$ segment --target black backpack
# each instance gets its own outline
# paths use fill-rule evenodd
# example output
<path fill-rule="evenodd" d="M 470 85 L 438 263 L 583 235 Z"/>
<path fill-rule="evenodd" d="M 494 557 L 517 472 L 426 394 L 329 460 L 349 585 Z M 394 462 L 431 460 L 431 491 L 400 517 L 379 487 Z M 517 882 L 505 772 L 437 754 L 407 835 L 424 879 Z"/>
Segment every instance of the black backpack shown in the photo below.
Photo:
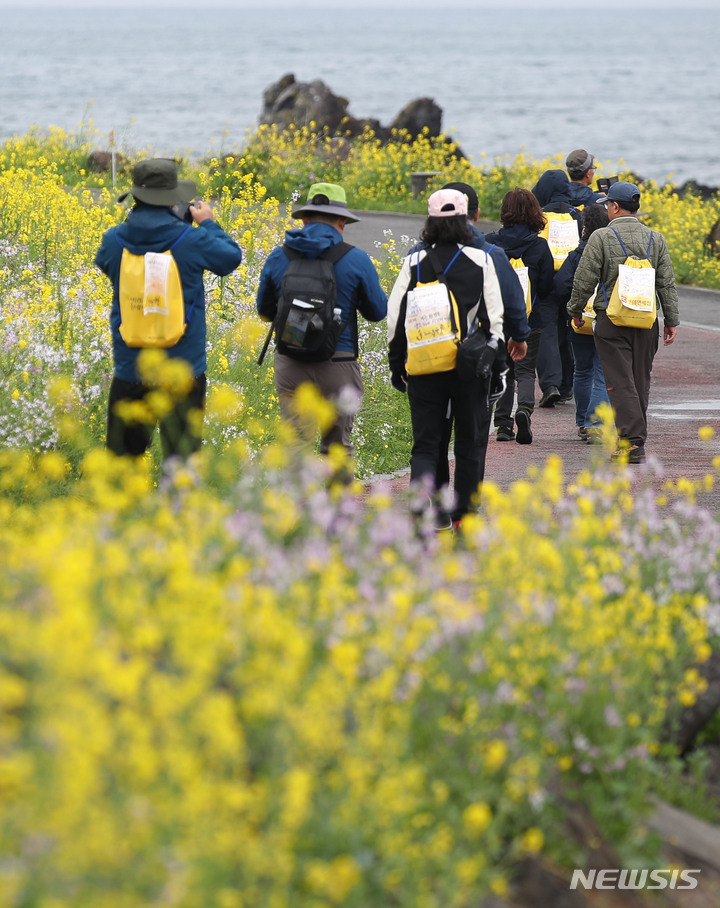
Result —
<path fill-rule="evenodd" d="M 316 258 L 309 258 L 285 245 L 283 249 L 290 262 L 282 280 L 277 312 L 258 362 L 262 363 L 271 335 L 275 335 L 276 347 L 279 352 L 297 360 L 308 362 L 322 362 L 331 359 L 335 352 L 338 340 L 347 323 L 347 318 L 343 323 L 341 312 L 337 304 L 337 291 L 334 268 L 334 264 L 354 247 L 348 243 L 342 242 L 334 245 Z"/>

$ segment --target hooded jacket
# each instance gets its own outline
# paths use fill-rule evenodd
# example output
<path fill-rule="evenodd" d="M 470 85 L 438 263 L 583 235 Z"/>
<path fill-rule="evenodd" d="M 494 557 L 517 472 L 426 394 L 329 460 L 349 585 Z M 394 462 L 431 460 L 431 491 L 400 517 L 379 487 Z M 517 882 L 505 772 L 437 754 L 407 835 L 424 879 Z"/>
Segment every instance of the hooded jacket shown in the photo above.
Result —
<path fill-rule="evenodd" d="M 543 173 L 532 190 L 544 212 L 571 213 L 576 220 L 581 221 L 581 213 L 571 204 L 571 195 L 570 182 L 564 170 L 551 170 Z"/>
<path fill-rule="evenodd" d="M 541 326 L 537 310 L 537 301 L 543 300 L 551 293 L 555 274 L 552 254 L 546 241 L 525 224 L 516 224 L 509 227 L 502 227 L 497 231 L 486 235 L 486 242 L 496 244 L 504 250 L 508 259 L 521 258 L 528 270 L 533 300 L 533 310 L 528 320 L 532 328 Z"/>
<path fill-rule="evenodd" d="M 337 351 L 358 354 L 357 333 L 357 311 L 367 320 L 374 322 L 381 321 L 387 314 L 387 297 L 380 285 L 378 275 L 368 255 L 361 249 L 354 247 L 334 264 L 338 299 L 337 303 L 342 312 L 342 320 L 347 324 L 337 343 Z M 281 247 L 277 247 L 269 255 L 262 270 L 256 299 L 257 311 L 264 320 L 273 321 L 276 315 L 282 281 L 290 260 Z M 334 245 L 343 241 L 343 235 L 330 224 L 319 221 L 311 221 L 301 228 L 286 231 L 285 242 L 289 247 L 310 258 L 315 258 Z"/>
<path fill-rule="evenodd" d="M 206 315 L 203 276 L 204 269 L 224 277 L 241 265 L 242 251 L 235 241 L 213 220 L 207 219 L 188 232 L 172 253 L 178 269 L 182 285 L 187 325 L 184 335 L 174 346 L 164 349 L 170 358 L 182 358 L 190 364 L 194 377 L 206 372 Z M 117 378 L 133 382 L 140 381 L 135 367 L 140 349 L 128 347 L 120 335 L 119 277 L 123 250 L 119 238 L 132 254 L 167 251 L 188 227 L 169 207 L 152 206 L 137 202 L 124 223 L 105 232 L 94 263 L 113 282 L 113 298 L 110 317 L 114 358 L 114 373 Z"/>
<path fill-rule="evenodd" d="M 605 194 L 594 191 L 591 187 L 583 183 L 570 181 L 569 186 L 570 204 L 575 207 L 588 206 L 605 199 Z"/>

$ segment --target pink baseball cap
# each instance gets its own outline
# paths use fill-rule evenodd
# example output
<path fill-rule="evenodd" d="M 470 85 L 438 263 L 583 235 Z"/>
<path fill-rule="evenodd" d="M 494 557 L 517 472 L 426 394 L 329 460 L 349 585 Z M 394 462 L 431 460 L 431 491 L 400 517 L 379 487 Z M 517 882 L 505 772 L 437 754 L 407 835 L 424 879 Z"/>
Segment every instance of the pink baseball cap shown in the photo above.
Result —
<path fill-rule="evenodd" d="M 428 199 L 428 215 L 431 217 L 450 217 L 460 215 L 467 216 L 468 210 L 468 200 L 466 194 L 454 189 L 440 189 L 432 194 Z"/>

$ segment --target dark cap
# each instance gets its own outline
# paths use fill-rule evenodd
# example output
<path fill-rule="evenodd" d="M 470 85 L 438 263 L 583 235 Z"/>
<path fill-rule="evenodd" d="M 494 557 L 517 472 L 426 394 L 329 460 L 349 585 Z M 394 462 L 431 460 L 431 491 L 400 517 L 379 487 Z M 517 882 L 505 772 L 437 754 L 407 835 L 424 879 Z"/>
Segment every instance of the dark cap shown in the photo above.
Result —
<path fill-rule="evenodd" d="M 176 164 L 172 159 L 158 158 L 138 162 L 133 169 L 133 184 L 132 189 L 118 197 L 118 202 L 123 202 L 130 193 L 137 199 L 147 204 L 163 207 L 169 207 L 179 204 L 188 203 L 193 200 L 197 192 L 195 182 L 188 180 L 178 180 Z"/>
<path fill-rule="evenodd" d="M 462 182 L 448 182 L 441 189 L 450 189 L 458 191 L 464 194 L 467 198 L 467 202 L 468 214 L 472 214 L 478 210 L 479 204 L 477 193 L 469 184 Z"/>
<path fill-rule="evenodd" d="M 595 168 L 594 155 L 588 152 L 584 149 L 575 149 L 566 157 L 566 168 L 570 171 L 575 171 L 585 173 L 587 170 Z"/>
<path fill-rule="evenodd" d="M 635 201 L 639 202 L 641 193 L 639 188 L 634 184 L 627 182 L 618 181 L 610 186 L 608 190 L 606 200 L 609 201 L 615 201 L 621 205 L 624 203 L 630 203 Z"/>

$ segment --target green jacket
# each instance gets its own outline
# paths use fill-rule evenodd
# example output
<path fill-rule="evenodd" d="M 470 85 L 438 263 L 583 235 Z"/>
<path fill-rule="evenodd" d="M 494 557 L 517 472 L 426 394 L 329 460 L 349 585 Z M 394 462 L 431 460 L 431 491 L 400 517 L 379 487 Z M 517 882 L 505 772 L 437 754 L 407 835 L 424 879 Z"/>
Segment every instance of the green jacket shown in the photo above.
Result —
<path fill-rule="evenodd" d="M 628 254 L 645 259 L 652 230 L 641 224 L 635 216 L 622 216 L 611 221 L 608 227 L 595 230 L 588 241 L 579 263 L 574 280 L 571 298 L 567 306 L 567 311 L 571 317 L 579 316 L 598 285 L 598 291 L 594 300 L 595 311 L 606 309 L 606 303 L 600 283 L 604 283 L 606 296 L 609 300 L 618 275 L 618 265 L 623 264 L 627 257 L 613 230 L 619 235 Z M 652 243 L 648 257 L 655 271 L 655 287 L 657 299 L 662 311 L 665 325 L 672 327 L 679 324 L 678 296 L 673 268 L 664 237 L 657 231 L 652 231 Z"/>

